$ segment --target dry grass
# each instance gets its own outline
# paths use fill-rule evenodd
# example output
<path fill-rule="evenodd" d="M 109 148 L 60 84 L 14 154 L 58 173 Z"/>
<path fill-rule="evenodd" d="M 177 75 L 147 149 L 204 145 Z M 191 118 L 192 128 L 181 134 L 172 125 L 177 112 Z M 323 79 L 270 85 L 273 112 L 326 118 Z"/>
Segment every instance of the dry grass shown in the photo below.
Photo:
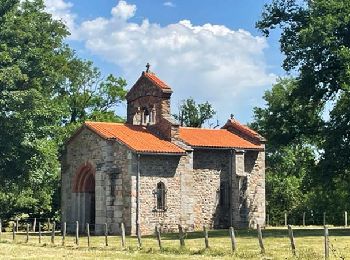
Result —
<path fill-rule="evenodd" d="M 143 237 L 143 246 L 140 251 L 137 247 L 137 239 L 133 237 L 127 237 L 127 248 L 123 249 L 121 246 L 121 240 L 119 236 L 109 236 L 108 242 L 109 246 L 105 246 L 104 237 L 100 236 L 91 238 L 91 245 L 89 249 L 87 246 L 87 237 L 81 237 L 79 248 L 75 244 L 75 238 L 67 235 L 65 247 L 61 245 L 61 237 L 55 236 L 55 244 L 51 244 L 50 236 L 46 236 L 42 237 L 42 243 L 38 244 L 38 237 L 32 234 L 29 239 L 29 243 L 25 242 L 26 238 L 24 234 L 16 236 L 15 242 L 12 242 L 12 233 L 2 233 L 0 244 L 0 259 L 55 259 L 59 258 L 80 259 L 96 259 L 100 258 L 115 259 L 140 259 L 144 260 L 151 259 L 153 260 L 158 259 L 216 259 L 294 259 L 324 259 L 324 241 L 322 229 L 310 229 L 294 228 L 294 234 L 296 243 L 297 257 L 293 257 L 290 246 L 286 228 L 270 228 L 263 231 L 266 254 L 261 255 L 256 230 L 237 230 L 236 233 L 238 249 L 236 253 L 231 253 L 231 242 L 227 230 L 219 230 L 209 231 L 209 239 L 210 249 L 204 249 L 204 240 L 202 232 L 198 232 L 188 233 L 185 242 L 185 247 L 181 249 L 176 234 L 166 234 L 162 235 L 162 240 L 163 250 L 159 250 L 157 242 L 153 236 Z M 330 259 L 350 259 L 350 229 L 331 228 L 329 231 L 330 235 Z"/>

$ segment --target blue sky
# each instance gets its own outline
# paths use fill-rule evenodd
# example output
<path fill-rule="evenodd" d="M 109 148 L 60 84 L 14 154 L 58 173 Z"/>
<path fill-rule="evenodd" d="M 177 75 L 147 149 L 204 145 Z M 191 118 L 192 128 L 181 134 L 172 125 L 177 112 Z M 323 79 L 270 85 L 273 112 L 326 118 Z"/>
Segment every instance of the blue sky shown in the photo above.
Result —
<path fill-rule="evenodd" d="M 283 58 L 279 51 L 278 39 L 279 35 L 275 33 L 267 40 L 255 27 L 255 22 L 260 18 L 264 4 L 270 1 L 256 0 L 246 0 L 242 1 L 226 0 L 214 1 L 210 0 L 194 1 L 176 0 L 172 1 L 148 0 L 141 1 L 95 0 L 46 0 L 47 9 L 55 18 L 64 20 L 73 34 L 67 41 L 76 50 L 80 57 L 92 60 L 101 70 L 104 75 L 111 73 L 126 78 L 129 88 L 139 76 L 146 62 L 150 62 L 155 73 L 173 88 L 172 108 L 175 113 L 181 100 L 191 96 L 199 102 L 209 101 L 218 112 L 216 116 L 222 126 L 232 112 L 240 122 L 246 123 L 252 120 L 252 107 L 264 105 L 262 97 L 265 90 L 269 89 L 277 77 L 284 75 L 281 65 Z M 125 105 L 116 110 L 121 114 L 125 114 Z"/>

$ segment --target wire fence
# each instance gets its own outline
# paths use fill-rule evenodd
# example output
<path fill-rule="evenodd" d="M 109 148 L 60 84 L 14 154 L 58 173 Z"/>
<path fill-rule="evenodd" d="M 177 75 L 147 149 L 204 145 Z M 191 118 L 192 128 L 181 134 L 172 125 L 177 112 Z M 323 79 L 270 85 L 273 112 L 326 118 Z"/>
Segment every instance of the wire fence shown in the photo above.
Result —
<path fill-rule="evenodd" d="M 285 212 L 281 214 L 276 215 L 270 214 L 266 214 L 266 225 L 269 226 L 283 226 L 281 225 L 287 226 L 288 224 L 292 225 L 305 226 L 313 226 L 326 225 L 341 226 L 348 227 L 348 211 L 338 212 L 316 212 L 311 210 L 309 211 L 302 212 L 298 214 Z"/>
<path fill-rule="evenodd" d="M 127 249 L 126 232 L 124 223 L 98 224 L 94 224 L 74 222 L 64 222 L 61 224 L 49 219 L 28 219 L 21 221 L 17 219 L 11 221 L 12 225 L 9 230 L 12 234 L 12 242 L 15 243 L 19 242 L 17 236 L 24 237 L 26 243 L 35 240 L 40 244 L 45 240 L 45 243 L 48 243 L 47 239 L 50 239 L 51 244 L 65 246 L 68 238 L 71 244 L 73 238 L 75 246 L 80 247 L 80 238 L 84 238 L 84 243 L 87 247 L 96 246 L 97 241 L 92 239 L 93 235 L 101 237 L 101 231 L 104 238 L 104 246 L 108 247 L 111 238 L 115 239 L 119 238 L 123 249 Z M 337 248 L 335 244 L 330 242 L 329 237 L 329 231 L 326 225 L 323 227 L 324 231 L 324 256 L 327 260 L 331 255 L 339 259 L 344 259 L 342 252 Z M 266 249 L 264 243 L 264 233 L 269 231 L 263 229 L 257 224 L 256 232 L 256 236 L 261 254 L 266 254 Z M 287 224 L 288 219 L 286 214 L 286 231 L 290 240 L 290 248 L 293 255 L 296 255 L 297 249 L 294 238 L 293 229 L 291 225 Z M 231 249 L 234 253 L 239 246 L 237 243 L 237 234 L 233 227 L 229 227 L 226 238 L 231 240 Z M 163 243 L 160 225 L 156 225 L 152 237 L 156 239 L 159 249 L 163 251 Z M 178 226 L 179 231 L 177 235 L 180 242 L 180 246 L 184 247 L 186 243 L 185 241 L 189 233 L 180 224 Z M 210 239 L 208 227 L 203 226 L 202 236 L 204 249 L 210 248 Z M 139 227 L 137 229 L 137 248 L 142 249 L 142 238 Z M 1 243 L 3 230 L 2 223 L 0 220 L 0 241 Z M 74 235 L 67 237 L 67 232 Z M 344 213 L 344 217 L 347 218 L 347 213 Z M 320 227 L 316 230 L 320 231 Z"/>

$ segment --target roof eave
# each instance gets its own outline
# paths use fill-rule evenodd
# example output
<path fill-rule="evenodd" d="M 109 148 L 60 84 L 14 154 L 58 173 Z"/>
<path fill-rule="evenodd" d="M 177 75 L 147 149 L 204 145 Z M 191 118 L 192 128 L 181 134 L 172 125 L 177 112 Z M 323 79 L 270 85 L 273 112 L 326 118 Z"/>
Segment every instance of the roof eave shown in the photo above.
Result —
<path fill-rule="evenodd" d="M 199 146 L 191 145 L 193 149 L 196 149 L 201 150 L 199 149 L 206 150 L 210 149 L 215 150 L 245 150 L 260 151 L 264 151 L 265 149 L 263 147 L 259 148 L 255 148 L 235 147 L 225 147 L 209 146 Z"/>
<path fill-rule="evenodd" d="M 154 155 L 171 156 L 181 156 L 186 155 L 186 152 L 158 152 L 142 151 L 134 151 L 138 154 L 143 155 Z"/>

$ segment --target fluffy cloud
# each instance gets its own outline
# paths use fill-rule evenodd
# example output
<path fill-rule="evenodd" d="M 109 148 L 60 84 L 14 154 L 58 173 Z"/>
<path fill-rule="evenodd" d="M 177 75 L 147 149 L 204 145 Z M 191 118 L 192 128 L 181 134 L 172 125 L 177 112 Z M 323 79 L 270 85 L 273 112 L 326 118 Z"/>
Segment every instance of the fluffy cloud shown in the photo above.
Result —
<path fill-rule="evenodd" d="M 126 20 L 134 16 L 136 11 L 136 5 L 131 5 L 127 4 L 127 2 L 120 0 L 122 1 L 119 1 L 118 5 L 112 8 L 111 13 L 113 17 L 119 18 L 125 20 Z"/>
<path fill-rule="evenodd" d="M 220 124 L 232 113 L 245 121 L 251 116 L 252 108 L 261 97 L 263 92 L 275 79 L 275 75 L 268 73 L 267 66 L 264 60 L 264 49 L 268 47 L 265 38 L 255 36 L 244 30 L 233 30 L 223 25 L 206 24 L 202 25 L 194 25 L 188 20 L 184 20 L 177 23 L 164 26 L 144 20 L 140 24 L 129 21 L 136 14 L 136 6 L 120 0 L 117 5 L 112 9 L 110 17 L 100 17 L 82 22 L 77 28 L 80 40 L 84 41 L 86 49 L 103 59 L 120 67 L 129 83 L 133 83 L 137 78 L 147 62 L 152 65 L 151 70 L 156 72 L 161 78 L 171 85 L 174 91 L 173 106 L 176 107 L 180 100 L 191 96 L 199 101 L 210 101 L 219 113 Z"/>
<path fill-rule="evenodd" d="M 170 1 L 166 1 L 168 2 L 164 2 L 163 5 L 167 7 L 175 7 L 175 4 L 172 2 Z"/>

